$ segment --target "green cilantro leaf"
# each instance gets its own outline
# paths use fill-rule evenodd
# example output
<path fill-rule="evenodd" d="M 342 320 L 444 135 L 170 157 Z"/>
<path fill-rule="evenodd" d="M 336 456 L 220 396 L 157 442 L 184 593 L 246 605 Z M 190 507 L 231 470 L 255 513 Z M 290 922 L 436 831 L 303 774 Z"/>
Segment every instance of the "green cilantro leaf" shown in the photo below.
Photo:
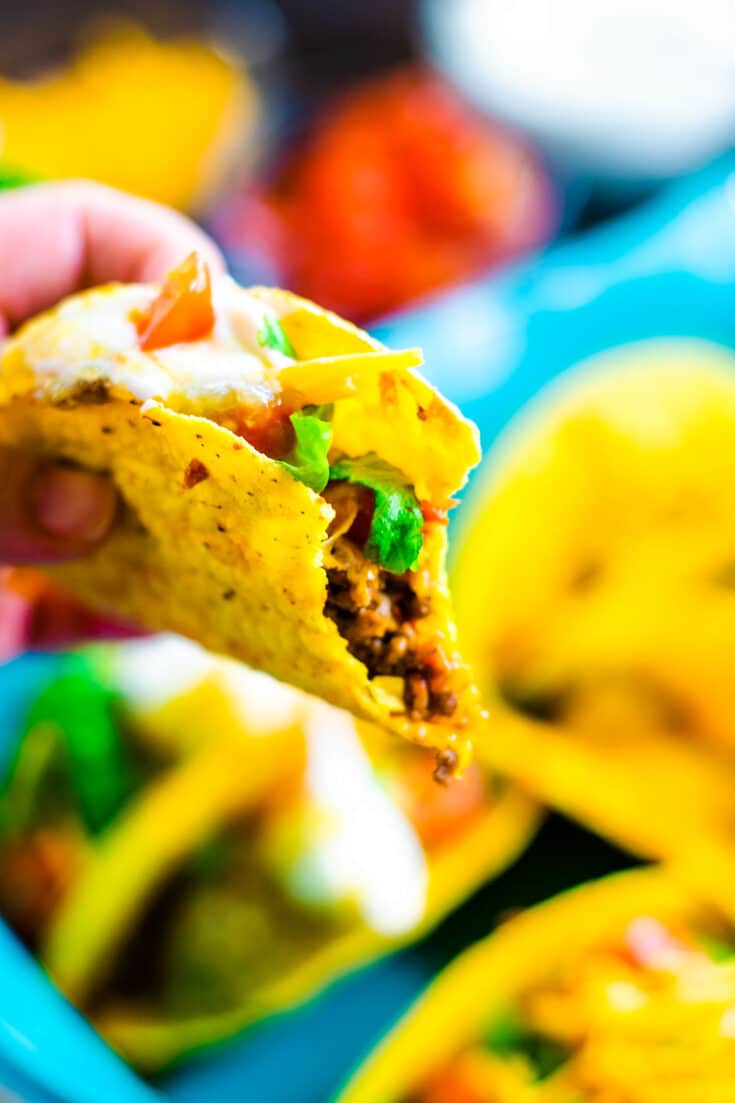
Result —
<path fill-rule="evenodd" d="M 375 492 L 375 506 L 369 536 L 364 550 L 367 557 L 394 573 L 400 573 L 415 568 L 423 543 L 423 517 L 413 488 L 400 471 L 373 453 L 361 457 L 341 459 L 331 469 L 332 480 L 344 480 L 365 486 Z"/>
<path fill-rule="evenodd" d="M 295 350 L 289 338 L 278 319 L 265 314 L 263 326 L 257 333 L 257 340 L 259 345 L 276 350 L 294 359 L 296 358 Z"/>
<path fill-rule="evenodd" d="M 289 416 L 295 435 L 295 442 L 287 457 L 279 462 L 296 478 L 318 493 L 325 488 L 330 476 L 328 453 L 332 443 L 333 429 L 331 421 L 333 409 L 332 404 L 322 406 L 309 406 Z"/>

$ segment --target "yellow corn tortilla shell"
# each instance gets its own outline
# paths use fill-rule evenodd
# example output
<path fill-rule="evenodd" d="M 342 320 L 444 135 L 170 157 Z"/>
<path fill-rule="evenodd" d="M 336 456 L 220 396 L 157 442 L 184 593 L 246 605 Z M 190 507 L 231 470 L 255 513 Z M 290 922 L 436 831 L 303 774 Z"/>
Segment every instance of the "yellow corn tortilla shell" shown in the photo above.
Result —
<path fill-rule="evenodd" d="M 732 813 L 735 694 L 735 356 L 721 348 L 698 341 L 656 341 L 596 357 L 543 394 L 497 444 L 470 498 L 454 574 L 460 637 L 493 710 L 493 738 L 483 741 L 483 753 L 540 798 L 641 855 L 669 861 L 695 886 L 735 917 L 735 836 Z"/>
<path fill-rule="evenodd" d="M 456 665 L 454 686 L 460 703 L 453 718 L 424 723 L 411 720 L 400 697 L 368 679 L 365 666 L 350 655 L 334 623 L 323 613 L 327 587 L 322 555 L 333 508 L 283 468 L 207 415 L 221 416 L 244 402 L 262 405 L 280 393 L 279 372 L 294 365 L 287 356 L 259 347 L 254 337 L 264 313 L 279 317 L 299 360 L 298 391 L 309 402 L 308 360 L 314 360 L 314 387 L 320 386 L 324 358 L 330 358 L 329 379 L 335 383 L 334 447 L 348 456 L 375 452 L 409 477 L 420 499 L 444 506 L 478 458 L 477 431 L 413 369 L 416 353 L 391 354 L 361 331 L 308 302 L 277 290 L 246 290 L 224 280 L 214 289 L 218 323 L 213 337 L 146 354 L 140 350 L 132 318 L 155 298 L 157 287 L 113 285 L 78 295 L 25 326 L 6 346 L 0 364 L 0 442 L 111 474 L 125 508 L 109 540 L 86 559 L 53 568 L 50 573 L 67 589 L 100 608 L 148 628 L 174 630 L 421 743 L 453 752 L 448 761 L 461 769 L 469 753 L 468 735 L 479 712 L 470 674 L 457 654 L 444 567 L 446 536 L 442 526 L 431 525 L 416 573 L 431 593 L 432 613 L 420 626 Z M 385 371 L 376 370 L 376 360 L 385 352 Z M 345 357 L 341 379 L 334 363 Z"/>

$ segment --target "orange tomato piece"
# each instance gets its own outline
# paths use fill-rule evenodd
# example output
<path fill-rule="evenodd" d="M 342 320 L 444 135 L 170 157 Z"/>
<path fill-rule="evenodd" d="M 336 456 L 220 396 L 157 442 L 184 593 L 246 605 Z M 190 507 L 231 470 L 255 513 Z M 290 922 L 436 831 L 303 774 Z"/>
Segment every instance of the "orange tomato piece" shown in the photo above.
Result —
<path fill-rule="evenodd" d="M 420 506 L 425 525 L 440 524 L 444 526 L 448 525 L 448 509 L 456 502 L 450 501 L 445 507 L 436 506 L 427 501 L 420 501 Z"/>
<path fill-rule="evenodd" d="M 170 346 L 178 343 L 196 341 L 211 333 L 215 322 L 209 270 L 204 262 L 196 253 L 192 253 L 176 268 L 169 273 L 159 294 L 147 310 L 141 313 L 135 320 L 142 350 L 149 351 Z"/>
<path fill-rule="evenodd" d="M 54 912 L 77 873 L 82 858 L 81 845 L 71 834 L 53 829 L 40 828 L 26 838 L 6 842 L 0 850 L 0 901 L 4 913 L 16 931 L 25 939 L 35 942 Z"/>
<path fill-rule="evenodd" d="M 488 1103 L 488 1095 L 477 1086 L 463 1069 L 461 1064 L 456 1064 L 438 1073 L 424 1089 L 418 1097 L 417 1103 Z"/>

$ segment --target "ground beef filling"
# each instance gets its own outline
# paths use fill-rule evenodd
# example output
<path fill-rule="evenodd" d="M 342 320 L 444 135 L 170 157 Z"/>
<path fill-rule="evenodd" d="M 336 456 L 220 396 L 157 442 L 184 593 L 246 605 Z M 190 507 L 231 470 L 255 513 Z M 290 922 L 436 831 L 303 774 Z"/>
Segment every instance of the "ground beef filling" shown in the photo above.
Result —
<path fill-rule="evenodd" d="M 351 653 L 367 667 L 369 677 L 386 676 L 402 678 L 404 683 L 403 698 L 407 710 L 416 720 L 427 720 L 437 716 L 452 716 L 457 706 L 457 694 L 447 686 L 449 666 L 437 650 L 429 650 L 418 642 L 416 623 L 431 613 L 430 599 L 417 595 L 406 577 L 393 574 L 366 559 L 358 545 L 354 541 L 352 531 L 336 537 L 331 549 L 330 564 L 327 570 L 328 594 L 325 611 L 336 624 Z"/>

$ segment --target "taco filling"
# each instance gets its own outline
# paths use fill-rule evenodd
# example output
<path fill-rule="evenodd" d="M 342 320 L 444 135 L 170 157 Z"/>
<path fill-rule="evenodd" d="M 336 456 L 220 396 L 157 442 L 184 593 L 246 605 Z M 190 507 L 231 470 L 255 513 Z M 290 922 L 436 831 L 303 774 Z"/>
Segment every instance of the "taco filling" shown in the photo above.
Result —
<path fill-rule="evenodd" d="M 373 453 L 357 457 L 334 457 L 332 423 L 334 405 L 308 406 L 288 414 L 289 403 L 282 399 L 267 418 L 258 420 L 243 410 L 226 411 L 223 421 L 258 450 L 279 462 L 301 481 L 320 494 L 334 512 L 323 550 L 327 581 L 326 615 L 335 623 L 351 654 L 367 668 L 369 678 L 393 679 L 385 688 L 398 691 L 410 716 L 417 721 L 454 716 L 459 698 L 451 686 L 453 664 L 419 622 L 431 615 L 430 580 L 417 571 L 427 525 L 446 525 L 447 511 L 420 504 L 413 489 L 402 472 Z M 278 349 L 288 347 L 283 331 L 271 320 L 266 333 L 280 333 Z"/>
<path fill-rule="evenodd" d="M 730 1100 L 735 1069 L 735 950 L 720 936 L 705 935 L 681 921 L 672 924 L 642 913 L 630 923 L 619 940 L 602 942 L 564 963 L 556 972 L 520 994 L 515 1006 L 488 1027 L 485 1037 L 461 1050 L 410 1096 L 410 1103 L 616 1103 L 667 1103 L 698 1100 Z"/>
<path fill-rule="evenodd" d="M 125 506 L 122 522 L 105 546 L 82 563 L 53 568 L 60 582 L 88 601 L 149 628 L 175 630 L 439 750 L 441 776 L 467 763 L 467 731 L 479 716 L 476 691 L 456 648 L 444 570 L 447 512 L 478 453 L 476 431 L 414 371 L 422 359 L 416 350 L 392 352 L 344 322 L 282 291 L 240 288 L 224 279 L 212 287 L 205 266 L 193 255 L 159 287 L 114 286 L 76 296 L 24 328 L 5 350 L 0 373 L 0 439 L 112 472 Z"/>
<path fill-rule="evenodd" d="M 459 698 L 451 685 L 452 664 L 422 629 L 421 622 L 430 616 L 432 605 L 425 578 L 410 569 L 397 574 L 381 564 L 381 555 L 369 559 L 366 550 L 375 522 L 375 505 L 371 494 L 359 486 L 331 481 L 324 493 L 325 500 L 336 510 L 325 560 L 328 581 L 326 613 L 335 622 L 350 651 L 367 669 L 370 678 L 382 677 L 402 680 L 402 699 L 411 716 L 417 719 L 454 716 Z M 405 508 L 413 527 L 412 542 L 420 547 L 422 537 L 417 504 L 411 503 Z M 400 561 L 400 549 L 393 552 L 393 562 Z M 348 469 L 345 461 L 337 467 L 337 472 Z"/>

